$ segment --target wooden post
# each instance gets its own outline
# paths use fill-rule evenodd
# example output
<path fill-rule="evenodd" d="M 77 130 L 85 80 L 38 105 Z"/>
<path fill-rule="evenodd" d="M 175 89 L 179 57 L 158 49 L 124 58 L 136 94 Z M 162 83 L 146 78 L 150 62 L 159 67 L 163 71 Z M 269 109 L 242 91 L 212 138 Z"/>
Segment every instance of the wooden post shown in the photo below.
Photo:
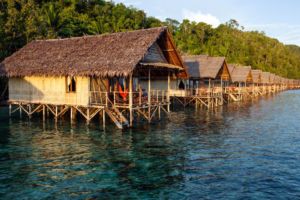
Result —
<path fill-rule="evenodd" d="M 105 109 L 103 109 L 102 113 L 103 111 L 102 117 L 103 123 L 103 127 L 105 130 L 106 123 L 105 119 L 106 121 L 105 116 L 106 118 L 105 113 Z"/>
<path fill-rule="evenodd" d="M 224 102 L 223 97 L 223 79 L 221 77 L 221 104 L 223 105 Z"/>
<path fill-rule="evenodd" d="M 89 126 L 90 120 L 90 110 L 91 109 L 87 108 L 87 117 L 86 121 Z"/>
<path fill-rule="evenodd" d="M 12 106 L 13 105 L 9 104 L 9 117 L 11 117 L 12 111 Z"/>
<path fill-rule="evenodd" d="M 211 104 L 211 79 L 209 79 L 209 83 L 208 96 L 208 108 L 210 108 Z"/>
<path fill-rule="evenodd" d="M 30 119 L 31 117 L 32 113 L 31 115 L 32 108 L 31 110 L 31 104 L 28 105 L 29 112 L 28 113 Z"/>
<path fill-rule="evenodd" d="M 74 123 L 76 121 L 76 117 L 77 111 L 73 106 L 71 106 L 70 111 L 70 119 L 71 123 Z"/>
<path fill-rule="evenodd" d="M 241 85 L 239 81 L 239 87 L 238 85 L 239 89 L 238 93 L 239 97 L 240 102 L 242 100 L 241 95 Z"/>
<path fill-rule="evenodd" d="M 57 122 L 58 116 L 58 106 L 55 106 L 55 122 Z"/>
<path fill-rule="evenodd" d="M 129 104 L 130 120 L 130 127 L 134 126 L 133 125 L 133 86 L 132 81 L 133 83 L 132 77 L 132 73 L 129 77 Z"/>
<path fill-rule="evenodd" d="M 45 113 L 46 115 L 45 110 L 45 105 L 43 105 L 43 112 L 42 110 L 43 117 L 43 121 L 45 121 Z"/>
<path fill-rule="evenodd" d="M 167 111 L 170 112 L 170 71 L 168 71 L 168 84 L 167 99 Z"/>
<path fill-rule="evenodd" d="M 148 121 L 150 124 L 151 120 L 151 72 L 149 68 L 148 73 Z"/>
<path fill-rule="evenodd" d="M 22 109 L 20 104 L 19 106 L 19 110 L 20 118 L 22 118 Z"/>
<path fill-rule="evenodd" d="M 158 110 L 158 115 L 160 121 L 161 118 L 161 105 L 159 105 Z"/>

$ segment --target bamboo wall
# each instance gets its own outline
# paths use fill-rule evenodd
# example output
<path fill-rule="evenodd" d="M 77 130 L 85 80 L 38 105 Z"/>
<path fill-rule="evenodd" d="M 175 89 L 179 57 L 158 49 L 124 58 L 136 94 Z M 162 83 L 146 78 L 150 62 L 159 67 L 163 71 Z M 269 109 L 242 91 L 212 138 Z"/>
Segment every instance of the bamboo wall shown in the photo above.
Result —
<path fill-rule="evenodd" d="M 35 103 L 53 104 L 60 105 L 89 105 L 89 91 L 90 85 L 89 77 L 76 77 L 76 92 L 72 93 L 67 93 L 66 77 L 45 77 L 30 76 L 26 77 L 17 77 L 9 79 L 9 101 L 19 101 Z"/>

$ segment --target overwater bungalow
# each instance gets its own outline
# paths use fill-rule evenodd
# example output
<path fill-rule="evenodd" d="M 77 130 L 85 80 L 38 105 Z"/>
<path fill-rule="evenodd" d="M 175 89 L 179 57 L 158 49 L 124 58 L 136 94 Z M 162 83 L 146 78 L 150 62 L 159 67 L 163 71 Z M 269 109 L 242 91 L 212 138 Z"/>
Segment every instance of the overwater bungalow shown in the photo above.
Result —
<path fill-rule="evenodd" d="M 262 83 L 261 92 L 264 96 L 264 94 L 268 94 L 269 93 L 270 79 L 270 72 L 262 72 Z"/>
<path fill-rule="evenodd" d="M 103 119 L 103 126 L 107 115 L 119 128 L 133 125 L 137 115 L 150 121 L 155 117 L 160 119 L 162 111 L 168 113 L 170 105 L 170 98 L 169 94 L 171 79 L 187 76 L 180 56 L 172 40 L 171 35 L 165 27 L 156 28 L 120 33 L 60 39 L 42 40 L 33 41 L 3 61 L 0 68 L 0 75 L 9 77 L 9 94 L 10 114 L 18 111 L 23 112 L 31 116 L 35 113 L 41 113 L 44 120 L 48 112 L 57 119 L 69 113 L 72 120 L 79 114 L 85 118 L 88 122 L 98 115 Z"/>
<path fill-rule="evenodd" d="M 223 88 L 228 85 L 231 80 L 225 57 L 212 57 L 205 55 L 195 55 L 193 56 L 183 56 L 184 63 L 187 69 L 188 79 L 181 87 L 174 91 L 172 96 L 179 101 L 184 105 L 189 105 L 187 104 L 193 103 L 197 106 L 198 105 L 203 105 L 207 107 L 217 106 L 223 104 Z"/>
<path fill-rule="evenodd" d="M 268 91 L 269 89 L 269 93 L 275 93 L 276 79 L 276 75 L 272 73 L 270 73 L 270 78 L 269 76 L 270 83 Z"/>
<path fill-rule="evenodd" d="M 257 96 L 261 95 L 261 89 L 260 89 L 262 81 L 262 72 L 263 71 L 259 70 L 255 69 L 257 70 L 251 70 L 253 81 L 253 96 Z"/>
<path fill-rule="evenodd" d="M 251 70 L 251 66 L 241 66 L 234 64 L 229 64 L 228 67 L 230 73 L 231 79 L 231 86 L 226 88 L 226 93 L 229 101 L 231 100 L 235 101 L 239 101 L 243 99 L 243 98 L 252 94 L 252 87 L 247 87 L 253 84 L 253 79 Z"/>

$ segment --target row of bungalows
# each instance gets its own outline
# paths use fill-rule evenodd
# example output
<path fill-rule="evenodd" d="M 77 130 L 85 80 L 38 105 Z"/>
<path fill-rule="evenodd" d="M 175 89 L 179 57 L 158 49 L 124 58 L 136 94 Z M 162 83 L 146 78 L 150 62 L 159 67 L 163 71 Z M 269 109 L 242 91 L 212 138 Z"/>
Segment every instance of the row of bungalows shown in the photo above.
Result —
<path fill-rule="evenodd" d="M 10 115 L 17 112 L 26 114 L 30 117 L 36 113 L 40 114 L 44 121 L 47 116 L 53 115 L 56 120 L 63 117 L 70 116 L 72 122 L 79 116 L 85 118 L 88 124 L 92 119 L 97 118 L 102 119 L 104 127 L 107 117 L 116 124 L 118 128 L 131 127 L 136 120 L 142 118 L 149 122 L 155 119 L 160 119 L 162 114 L 170 112 L 170 104 L 178 102 L 184 106 L 190 105 L 210 107 L 218 106 L 231 101 L 239 101 L 248 97 L 257 96 L 289 88 L 294 88 L 300 85 L 298 81 L 285 79 L 257 70 L 253 70 L 248 66 L 228 65 L 225 57 L 213 57 L 205 55 L 181 56 L 177 50 L 171 35 L 166 27 L 161 27 L 128 32 L 60 39 L 38 40 L 31 42 L 4 60 L 0 65 L 0 76 L 8 78 L 9 104 Z"/>
<path fill-rule="evenodd" d="M 185 82 L 185 85 L 181 79 L 177 88 L 171 90 L 171 96 L 183 105 L 186 106 L 190 104 L 201 105 L 208 107 L 215 105 L 222 105 L 224 101 L 223 97 L 224 87 L 228 86 L 231 80 L 230 75 L 226 61 L 225 57 L 212 57 L 205 55 L 195 55 L 193 56 L 183 56 L 184 63 L 187 70 L 188 78 Z"/>
<path fill-rule="evenodd" d="M 25 113 L 31 116 L 35 113 L 41 113 L 44 120 L 48 112 L 56 119 L 62 117 L 68 113 L 73 120 L 79 114 L 89 122 L 95 117 L 101 115 L 105 126 L 106 115 L 120 128 L 131 126 L 138 115 L 150 122 L 155 117 L 160 118 L 162 112 L 169 112 L 170 106 L 170 91 L 171 79 L 186 78 L 186 71 L 180 55 L 176 49 L 169 32 L 166 27 L 155 28 L 128 32 L 90 36 L 61 39 L 41 40 L 31 42 L 2 62 L 0 69 L 0 75 L 9 77 L 9 94 L 10 114 L 16 112 Z"/>

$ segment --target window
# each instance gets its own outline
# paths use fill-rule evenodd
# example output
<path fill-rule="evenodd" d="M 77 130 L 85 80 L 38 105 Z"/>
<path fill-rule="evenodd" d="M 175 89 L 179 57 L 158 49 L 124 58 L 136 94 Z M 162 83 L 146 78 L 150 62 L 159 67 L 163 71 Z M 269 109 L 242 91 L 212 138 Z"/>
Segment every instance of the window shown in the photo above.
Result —
<path fill-rule="evenodd" d="M 67 93 L 76 92 L 76 81 L 75 77 L 71 77 L 70 76 L 66 77 L 66 89 Z"/>

